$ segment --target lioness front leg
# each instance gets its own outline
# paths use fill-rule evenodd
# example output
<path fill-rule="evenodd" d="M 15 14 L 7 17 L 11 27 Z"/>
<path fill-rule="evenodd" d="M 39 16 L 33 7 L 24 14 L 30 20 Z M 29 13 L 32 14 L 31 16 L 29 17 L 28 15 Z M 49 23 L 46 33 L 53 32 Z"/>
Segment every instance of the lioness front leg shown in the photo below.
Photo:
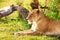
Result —
<path fill-rule="evenodd" d="M 14 33 L 14 35 L 38 35 L 40 33 L 37 33 L 37 32 L 30 29 L 31 30 L 26 30 Z"/>
<path fill-rule="evenodd" d="M 14 33 L 16 35 L 39 35 L 40 33 L 41 32 L 37 32 L 36 28 L 37 28 L 36 24 L 33 22 L 31 29 L 18 32 Z"/>

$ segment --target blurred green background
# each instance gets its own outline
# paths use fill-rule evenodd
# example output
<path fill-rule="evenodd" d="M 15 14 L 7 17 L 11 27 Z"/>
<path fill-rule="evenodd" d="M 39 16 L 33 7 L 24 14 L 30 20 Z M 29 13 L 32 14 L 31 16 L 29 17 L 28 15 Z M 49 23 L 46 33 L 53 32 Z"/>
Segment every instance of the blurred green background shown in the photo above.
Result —
<path fill-rule="evenodd" d="M 21 15 L 20 15 L 18 11 L 14 11 L 11 15 L 4 17 L 0 19 L 0 40 L 60 40 L 60 39 L 56 37 L 42 36 L 29 36 L 31 35 L 18 36 L 12 35 L 12 33 L 23 30 L 26 30 L 30 28 L 31 26 L 31 25 L 27 23 L 27 21 L 23 19 Z M 50 10 L 45 9 L 45 10 L 46 17 L 47 16 L 50 18 L 59 20 L 60 18 L 60 7 L 57 6 L 60 4 L 60 0 L 46 0 L 48 1 L 44 0 L 39 0 L 39 4 L 43 6 L 45 6 L 45 5 L 51 8 L 50 9 Z M 31 9 L 30 4 L 30 3 L 34 1 L 32 0 L 0 0 L 0 8 L 2 8 L 6 6 L 8 6 L 12 4 L 22 4 L 26 9 L 30 10 Z M 40 9 L 40 10 L 44 12 L 43 10 L 44 10 L 44 9 Z"/>

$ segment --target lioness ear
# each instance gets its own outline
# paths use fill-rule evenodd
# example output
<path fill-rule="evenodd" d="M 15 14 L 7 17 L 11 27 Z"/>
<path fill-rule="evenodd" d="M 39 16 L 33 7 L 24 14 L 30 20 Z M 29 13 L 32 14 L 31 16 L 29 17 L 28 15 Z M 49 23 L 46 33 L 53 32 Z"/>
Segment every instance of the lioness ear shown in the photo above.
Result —
<path fill-rule="evenodd" d="M 39 10 L 37 10 L 37 13 L 39 13 Z"/>

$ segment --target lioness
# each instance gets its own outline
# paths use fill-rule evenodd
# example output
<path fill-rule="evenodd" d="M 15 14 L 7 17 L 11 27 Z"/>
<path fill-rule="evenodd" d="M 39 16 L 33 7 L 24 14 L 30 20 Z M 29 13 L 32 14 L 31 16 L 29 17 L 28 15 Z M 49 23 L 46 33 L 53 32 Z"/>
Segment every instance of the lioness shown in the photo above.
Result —
<path fill-rule="evenodd" d="M 27 35 L 25 34 L 30 35 L 36 35 L 40 34 L 40 32 L 44 34 L 45 35 L 60 35 L 60 20 L 51 19 L 46 16 L 45 15 L 45 14 L 41 12 L 37 9 L 32 10 L 29 14 L 28 12 L 28 15 L 27 20 L 31 22 L 32 24 L 32 25 L 31 29 L 23 31 L 22 31 L 15 33 L 15 35 L 19 34 L 20 35 Z"/>

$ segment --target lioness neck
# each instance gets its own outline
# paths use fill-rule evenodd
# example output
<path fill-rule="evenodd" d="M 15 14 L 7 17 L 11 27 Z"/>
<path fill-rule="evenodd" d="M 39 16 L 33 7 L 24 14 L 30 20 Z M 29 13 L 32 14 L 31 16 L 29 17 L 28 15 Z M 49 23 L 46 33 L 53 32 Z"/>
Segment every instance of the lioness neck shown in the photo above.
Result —
<path fill-rule="evenodd" d="M 36 23 L 37 22 L 40 20 L 50 20 L 50 18 L 46 16 L 45 15 L 44 13 L 40 13 L 37 18 L 37 19 Z"/>

